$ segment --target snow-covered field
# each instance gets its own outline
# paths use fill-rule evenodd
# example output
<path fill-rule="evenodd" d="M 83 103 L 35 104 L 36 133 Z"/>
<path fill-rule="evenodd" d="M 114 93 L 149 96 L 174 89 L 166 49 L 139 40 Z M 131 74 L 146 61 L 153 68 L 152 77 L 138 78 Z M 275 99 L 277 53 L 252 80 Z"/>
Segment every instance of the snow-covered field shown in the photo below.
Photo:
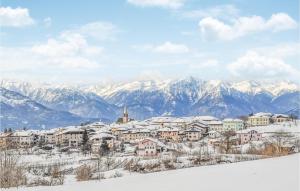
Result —
<path fill-rule="evenodd" d="M 140 190 L 147 191 L 172 191 L 193 190 L 216 191 L 226 190 L 235 191 L 300 191 L 300 154 L 291 155 L 277 158 L 275 158 L 228 164 L 198 167 L 178 170 L 167 171 L 156 173 L 144 174 L 140 175 L 136 174 L 117 178 L 98 181 L 76 182 L 71 182 L 62 186 L 44 187 L 21 188 L 17 189 L 16 188 L 8 189 L 8 191 L 14 191 L 18 190 L 27 191 L 80 191 L 84 190 L 93 191 L 103 190 L 108 191 L 136 191 Z"/>

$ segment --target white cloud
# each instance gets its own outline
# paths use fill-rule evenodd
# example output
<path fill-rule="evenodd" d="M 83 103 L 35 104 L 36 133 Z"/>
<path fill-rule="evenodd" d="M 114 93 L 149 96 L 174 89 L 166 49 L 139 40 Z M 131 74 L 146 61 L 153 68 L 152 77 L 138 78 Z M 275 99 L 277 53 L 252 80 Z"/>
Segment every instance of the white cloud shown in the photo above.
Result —
<path fill-rule="evenodd" d="M 0 55 L 0 59 L 2 60 L 0 64 L 2 71 L 31 71 L 32 69 L 39 70 L 53 70 L 64 69 L 68 70 L 73 69 L 83 69 L 98 68 L 102 66 L 97 62 L 100 56 L 91 56 L 87 53 L 78 51 L 79 49 L 83 49 L 83 47 L 77 49 L 68 47 L 70 45 L 60 44 L 58 41 L 52 44 L 48 42 L 43 44 L 36 45 L 32 47 L 20 47 L 14 48 L 4 47 L 0 47 L 1 54 Z M 57 51 L 54 52 L 52 48 L 56 48 L 61 51 L 65 51 L 62 54 Z M 90 48 L 88 46 L 86 48 Z"/>
<path fill-rule="evenodd" d="M 106 40 L 110 40 L 114 39 L 114 36 L 117 29 L 113 24 L 106 22 L 93 22 L 85 25 L 68 30 L 63 31 L 58 37 L 54 38 L 49 38 L 46 42 L 42 43 L 38 43 L 31 47 L 29 47 L 31 52 L 46 65 L 52 65 L 65 68 L 97 68 L 102 66 L 99 63 L 99 58 L 103 56 L 103 52 L 104 48 L 98 45 L 92 45 L 90 42 L 95 39 L 101 41 Z"/>
<path fill-rule="evenodd" d="M 127 0 L 127 2 L 137 6 L 146 7 L 161 7 L 166 8 L 177 9 L 183 6 L 185 1 L 186 0 Z"/>
<path fill-rule="evenodd" d="M 162 44 L 155 47 L 153 47 L 153 51 L 160 53 L 169 53 L 174 54 L 185 53 L 189 52 L 189 49 L 186 45 L 182 44 L 177 44 L 169 42 L 166 42 Z"/>
<path fill-rule="evenodd" d="M 265 19 L 259 16 L 244 17 L 240 17 L 234 20 L 232 24 L 227 24 L 215 18 L 209 17 L 204 18 L 199 22 L 199 26 L 202 34 L 204 38 L 209 39 L 232 40 L 253 33 L 263 31 L 268 31 L 279 32 L 277 31 L 292 29 L 297 27 L 297 23 L 291 17 L 284 13 L 276 13 L 278 14 L 273 14 L 269 20 L 265 20 Z"/>
<path fill-rule="evenodd" d="M 96 55 L 101 53 L 103 49 L 102 47 L 94 46 L 89 45 L 85 38 L 80 34 L 74 33 L 75 34 L 67 33 L 69 34 L 62 33 L 57 39 L 51 38 L 45 43 L 38 44 L 33 46 L 32 49 L 33 52 L 42 55 L 52 57 L 68 56 L 83 55 Z"/>
<path fill-rule="evenodd" d="M 74 30 L 86 36 L 92 37 L 98 40 L 115 40 L 115 36 L 118 31 L 117 27 L 111 23 L 109 22 L 91 22 L 93 23 L 89 23 L 80 27 L 76 30 Z"/>
<path fill-rule="evenodd" d="M 52 19 L 49 17 L 48 17 L 44 19 L 43 22 L 44 26 L 47 28 L 51 26 L 52 24 Z"/>
<path fill-rule="evenodd" d="M 6 47 L 1 47 L 0 59 L 4 61 L 0 63 L 1 69 L 8 71 L 19 70 L 29 70 L 32 68 L 38 68 L 43 70 L 60 68 L 66 70 L 99 68 L 103 65 L 99 63 L 104 56 L 103 53 L 104 48 L 93 41 L 92 43 L 90 37 L 93 35 L 90 30 L 86 31 L 80 29 L 85 29 L 85 27 L 90 25 L 84 25 L 83 27 L 79 27 L 78 30 L 73 30 L 63 31 L 59 36 L 50 38 L 45 42 L 36 43 L 32 46 L 10 48 Z M 104 37 L 108 39 L 108 36 Z"/>
<path fill-rule="evenodd" d="M 250 79 L 265 78 L 273 78 L 280 77 L 284 78 L 285 77 L 292 78 L 300 74 L 300 73 L 297 69 L 292 67 L 291 65 L 287 64 L 280 58 L 269 57 L 259 53 L 255 51 L 248 51 L 245 55 L 239 58 L 234 62 L 228 65 L 227 68 L 231 74 L 237 77 L 250 78 Z"/>
<path fill-rule="evenodd" d="M 10 7 L 0 7 L 0 26 L 9 27 L 21 27 L 30 25 L 34 24 L 34 20 L 30 17 L 29 10 L 25 8 L 16 8 L 14 9 Z"/>
<path fill-rule="evenodd" d="M 136 45 L 132 46 L 134 49 L 139 50 L 145 51 L 149 51 L 157 53 L 174 54 L 180 54 L 189 52 L 190 50 L 186 45 L 182 44 L 177 44 L 168 41 L 158 45 L 149 44 L 143 45 Z"/>
<path fill-rule="evenodd" d="M 103 49 L 102 47 L 90 45 L 87 41 L 81 34 L 75 33 L 63 33 L 57 38 L 50 38 L 46 43 L 42 43 L 34 45 L 31 49 L 32 52 L 37 55 L 42 59 L 46 59 L 48 63 L 66 68 L 88 68 L 99 67 L 94 58 L 101 56 Z"/>
<path fill-rule="evenodd" d="M 269 20 L 267 21 L 266 26 L 274 31 L 279 31 L 286 30 L 294 28 L 298 27 L 297 26 L 297 22 L 290 17 L 290 16 L 285 13 L 276 13 L 278 14 L 273 14 Z"/>
<path fill-rule="evenodd" d="M 237 17 L 240 11 L 240 10 L 233 5 L 229 4 L 225 5 L 221 5 L 204 9 L 202 9 L 186 11 L 181 14 L 182 17 L 187 18 L 198 18 L 209 17 L 224 18 L 228 18 Z"/>
<path fill-rule="evenodd" d="M 298 57 L 300 54 L 300 43 L 283 43 L 278 45 L 268 46 L 255 48 L 254 51 L 255 51 L 261 54 L 265 55 L 269 57 L 278 58 L 283 58 Z"/>

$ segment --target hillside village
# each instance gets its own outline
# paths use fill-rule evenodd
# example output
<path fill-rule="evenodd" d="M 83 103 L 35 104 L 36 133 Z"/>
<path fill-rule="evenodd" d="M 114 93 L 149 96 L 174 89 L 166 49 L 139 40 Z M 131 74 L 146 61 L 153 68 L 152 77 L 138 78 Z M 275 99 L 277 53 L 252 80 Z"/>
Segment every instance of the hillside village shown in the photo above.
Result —
<path fill-rule="evenodd" d="M 300 151 L 300 134 L 299 121 L 292 116 L 280 114 L 258 113 L 236 119 L 226 118 L 222 120 L 212 116 L 174 117 L 155 117 L 142 121 L 134 121 L 125 107 L 123 114 L 115 123 L 107 124 L 100 122 L 58 128 L 47 130 L 17 130 L 5 129 L 0 135 L 0 147 L 2 155 L 19 156 L 18 164 L 25 165 L 27 170 L 26 175 L 30 174 L 30 180 L 26 180 L 26 185 L 34 186 L 41 185 L 52 185 L 63 184 L 63 181 L 46 181 L 52 176 L 48 171 L 56 167 L 61 176 L 73 175 L 77 181 L 84 180 L 118 177 L 131 172 L 137 172 L 142 173 L 181 168 L 203 165 L 208 165 L 257 159 L 290 154 Z M 80 168 L 83 174 L 83 178 L 78 175 Z M 41 173 L 46 180 L 40 181 Z M 24 182 L 17 185 L 25 185 Z"/>
<path fill-rule="evenodd" d="M 212 116 L 206 116 L 184 117 L 177 118 L 173 117 L 155 117 L 142 121 L 137 121 L 130 119 L 127 109 L 124 108 L 123 117 L 119 118 L 116 123 L 106 124 L 99 122 L 84 125 L 63 127 L 47 130 L 19 130 L 13 131 L 10 129 L 5 129 L 0 135 L 0 148 L 28 148 L 36 145 L 43 146 L 50 146 L 77 148 L 81 147 L 84 143 L 84 135 L 87 139 L 86 142 L 93 153 L 98 153 L 101 149 L 101 145 L 107 141 L 110 150 L 114 150 L 125 144 L 135 145 L 139 145 L 147 140 L 156 146 L 168 143 L 177 143 L 197 141 L 204 139 L 208 139 L 210 143 L 215 144 L 219 142 L 223 134 L 227 132 L 234 132 L 234 136 L 231 137 L 235 139 L 237 145 L 244 144 L 253 141 L 258 141 L 262 140 L 262 133 L 251 129 L 251 127 L 285 124 L 287 122 L 297 121 L 287 115 L 282 114 L 260 113 L 256 113 L 243 119 L 238 119 L 226 118 L 222 120 Z M 151 152 L 146 149 L 144 153 L 139 155 L 144 155 L 155 156 L 160 153 L 155 152 Z"/>

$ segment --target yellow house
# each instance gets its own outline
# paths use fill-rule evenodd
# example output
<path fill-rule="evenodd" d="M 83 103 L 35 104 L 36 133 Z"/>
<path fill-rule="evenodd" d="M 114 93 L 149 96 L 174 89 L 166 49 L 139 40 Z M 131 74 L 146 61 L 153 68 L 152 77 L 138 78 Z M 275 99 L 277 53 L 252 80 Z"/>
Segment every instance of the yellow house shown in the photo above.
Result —
<path fill-rule="evenodd" d="M 150 131 L 146 129 L 141 129 L 143 130 L 132 130 L 125 132 L 122 133 L 122 135 L 120 135 L 121 140 L 125 142 L 137 141 L 148 137 L 150 136 Z"/>
<path fill-rule="evenodd" d="M 178 142 L 179 138 L 179 130 L 175 128 L 174 129 L 170 128 L 163 128 L 158 130 L 158 134 L 159 138 L 167 141 Z"/>
<path fill-rule="evenodd" d="M 247 122 L 249 126 L 263 126 L 268 125 L 270 124 L 271 114 L 267 113 L 258 113 L 252 116 L 248 117 L 248 121 Z"/>

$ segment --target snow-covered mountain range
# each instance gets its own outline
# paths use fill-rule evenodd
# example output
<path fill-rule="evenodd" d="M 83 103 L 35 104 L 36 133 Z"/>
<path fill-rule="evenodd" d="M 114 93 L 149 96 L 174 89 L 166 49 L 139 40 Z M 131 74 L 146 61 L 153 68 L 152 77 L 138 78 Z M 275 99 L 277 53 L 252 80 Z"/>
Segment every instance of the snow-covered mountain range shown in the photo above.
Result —
<path fill-rule="evenodd" d="M 85 86 L 76 86 L 40 84 L 8 80 L 1 80 L 0 86 L 6 90 L 17 93 L 45 107 L 58 112 L 67 112 L 86 121 L 93 119 L 100 119 L 114 122 L 121 113 L 124 106 L 127 106 L 131 117 L 137 119 L 143 119 L 155 116 L 169 115 L 176 116 L 207 115 L 213 115 L 220 118 L 229 117 L 236 117 L 242 115 L 246 115 L 253 112 L 268 112 L 279 113 L 292 112 L 299 115 L 300 91 L 300 86 L 296 83 L 284 81 L 277 82 L 263 81 L 264 82 L 251 81 L 229 82 L 225 81 L 211 80 L 207 81 L 191 77 L 187 78 L 174 80 L 158 80 L 136 81 L 125 83 L 105 84 L 101 84 Z M 8 108 L 1 106 L 1 125 L 6 124 Z M 15 118 L 23 122 L 22 116 Z M 3 100 L 1 96 L 1 104 L 4 104 L 6 98 Z M 9 111 L 11 111 L 15 108 L 12 106 Z M 8 98 L 14 100 L 14 97 Z M 30 120 L 27 125 L 30 126 Z"/>
<path fill-rule="evenodd" d="M 8 90 L 4 88 L 0 87 L 0 95 L 1 100 L 0 105 L 1 111 L 0 115 L 1 123 L 1 128 L 22 128 L 26 127 L 35 128 L 48 128 L 60 126 L 64 126 L 74 124 L 79 124 L 88 120 L 92 121 L 97 119 L 87 119 L 76 115 L 66 111 L 59 111 L 51 109 L 45 106 L 30 99 L 30 98 L 13 91 Z"/>

